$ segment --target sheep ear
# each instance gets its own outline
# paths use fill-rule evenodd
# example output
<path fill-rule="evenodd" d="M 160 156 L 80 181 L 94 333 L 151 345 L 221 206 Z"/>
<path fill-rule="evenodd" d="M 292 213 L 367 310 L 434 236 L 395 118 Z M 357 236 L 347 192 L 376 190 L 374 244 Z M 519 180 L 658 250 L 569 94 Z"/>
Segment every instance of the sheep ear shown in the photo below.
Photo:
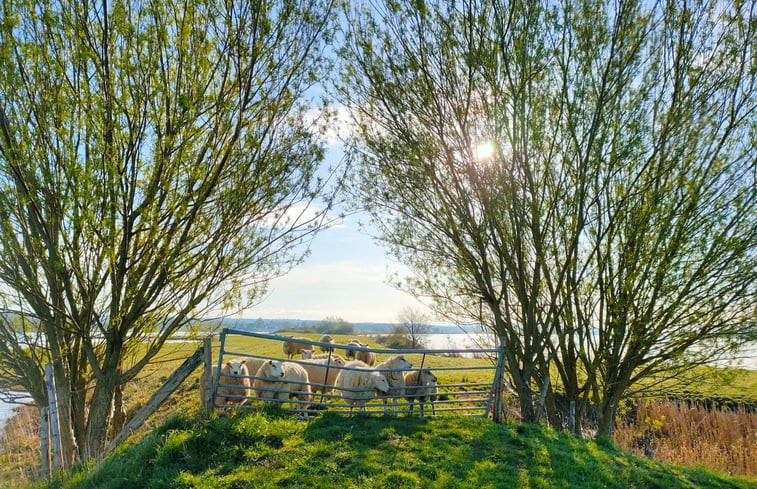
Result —
<path fill-rule="evenodd" d="M 232 367 L 230 366 L 232 366 L 230 361 L 225 364 L 230 368 Z"/>
<path fill-rule="evenodd" d="M 242 364 L 246 364 L 246 359 L 244 359 L 239 363 Z"/>

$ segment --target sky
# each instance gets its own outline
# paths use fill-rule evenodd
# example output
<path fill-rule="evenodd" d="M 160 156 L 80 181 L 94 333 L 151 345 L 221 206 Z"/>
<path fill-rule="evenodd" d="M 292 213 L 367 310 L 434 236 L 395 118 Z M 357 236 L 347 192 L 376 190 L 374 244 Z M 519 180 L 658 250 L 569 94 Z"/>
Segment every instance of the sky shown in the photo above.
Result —
<path fill-rule="evenodd" d="M 364 322 L 397 323 L 399 312 L 406 307 L 411 307 L 427 312 L 424 306 L 410 294 L 399 290 L 389 284 L 389 276 L 406 268 L 387 257 L 383 249 L 365 232 L 360 229 L 359 223 L 366 220 L 366 216 L 350 215 L 336 225 L 317 234 L 311 244 L 311 252 L 304 262 L 285 275 L 270 282 L 268 292 L 261 302 L 241 312 L 236 317 L 253 318 L 308 319 L 317 320 L 337 316 L 351 323 Z M 343 158 L 343 146 L 335 135 L 328 139 L 328 149 L 323 165 L 334 165 Z"/>

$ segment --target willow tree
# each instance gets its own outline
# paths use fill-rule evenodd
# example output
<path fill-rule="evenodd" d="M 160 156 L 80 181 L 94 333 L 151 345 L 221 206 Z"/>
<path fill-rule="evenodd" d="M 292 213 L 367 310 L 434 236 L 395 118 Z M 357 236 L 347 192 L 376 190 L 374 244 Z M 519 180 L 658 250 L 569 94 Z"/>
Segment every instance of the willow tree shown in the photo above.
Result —
<path fill-rule="evenodd" d="M 565 36 L 594 45 L 601 56 L 567 55 L 560 58 L 564 76 L 596 89 L 591 107 L 602 107 L 603 120 L 588 154 L 601 171 L 590 184 L 598 198 L 587 207 L 587 224 L 558 326 L 556 362 L 566 384 L 596 406 L 599 433 L 611 433 L 618 404 L 631 391 L 650 388 L 644 378 L 690 380 L 696 366 L 710 363 L 749 339 L 748 333 L 755 328 L 754 312 L 757 307 L 757 159 L 754 151 L 757 121 L 757 2 L 739 2 L 729 5 L 716 2 L 645 4 L 619 2 L 615 8 L 580 13 L 588 22 L 574 22 Z M 570 124 L 576 141 L 585 141 L 591 125 L 577 121 Z M 565 9 L 562 18 L 575 18 L 580 12 Z M 586 376 L 567 375 L 582 368 Z M 602 70 L 591 70 L 599 62 Z"/>
<path fill-rule="evenodd" d="M 328 37 L 331 3 L 317 0 L 231 2 L 194 0 L 187 2 L 104 1 L 100 2 L 3 2 L 0 41 L 0 278 L 6 317 L 23 317 L 25 321 L 5 321 L 0 365 L 33 395 L 37 405 L 47 404 L 38 387 L 40 362 L 50 361 L 55 368 L 66 459 L 92 458 L 102 451 L 109 431 L 114 393 L 139 374 L 176 330 L 204 312 L 244 306 L 257 298 L 270 278 L 286 271 L 301 258 L 308 238 L 324 224 L 327 183 L 316 173 L 324 152 L 304 95 L 325 69 L 323 46 Z M 14 343 L 20 334 L 29 345 L 19 349 Z"/>
<path fill-rule="evenodd" d="M 550 235 L 571 179 L 557 164 L 559 135 L 549 122 L 559 103 L 559 84 L 549 69 L 550 54 L 544 41 L 544 8 L 532 3 L 505 6 L 472 2 L 387 2 L 372 8 L 351 10 L 345 39 L 342 98 L 357 116 L 357 133 L 351 151 L 359 167 L 353 188 L 361 206 L 371 213 L 381 240 L 415 273 L 406 284 L 417 293 L 435 299 L 437 312 L 453 320 L 481 320 L 506 342 L 507 372 L 518 394 L 523 420 L 534 421 L 533 383 L 544 375 L 546 343 L 551 335 L 558 285 L 565 271 L 547 267 L 544 261 Z"/>
<path fill-rule="evenodd" d="M 585 407 L 593 403 L 599 416 L 599 432 L 610 432 L 617 402 L 651 375 L 679 372 L 748 337 L 739 333 L 754 327 L 755 293 L 755 126 L 755 3 L 677 2 L 523 2 L 517 1 L 409 2 L 387 1 L 350 11 L 343 61 L 342 99 L 356 115 L 356 132 L 351 151 L 360 168 L 353 187 L 360 205 L 371 213 L 379 237 L 414 272 L 408 283 L 417 294 L 435 297 L 439 310 L 476 317 L 480 303 L 481 320 L 507 341 L 507 368 L 519 396 L 523 420 L 534 419 L 532 388 L 554 362 L 567 395 Z"/>

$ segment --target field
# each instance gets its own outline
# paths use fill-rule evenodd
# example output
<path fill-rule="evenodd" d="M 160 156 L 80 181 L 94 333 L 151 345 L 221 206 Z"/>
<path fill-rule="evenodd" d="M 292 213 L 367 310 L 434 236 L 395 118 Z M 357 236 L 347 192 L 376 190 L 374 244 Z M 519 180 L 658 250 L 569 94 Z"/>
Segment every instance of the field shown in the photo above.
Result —
<path fill-rule="evenodd" d="M 99 466 L 82 468 L 68 477 L 61 477 L 39 489 L 120 488 L 203 488 L 207 489 L 337 487 L 368 489 L 373 488 L 500 488 L 754 488 L 757 480 L 735 479 L 715 475 L 703 469 L 676 468 L 633 456 L 604 441 L 587 441 L 537 425 L 521 425 L 513 422 L 497 425 L 480 418 L 445 417 L 430 420 L 415 417 L 385 418 L 358 416 L 349 418 L 329 413 L 308 423 L 274 413 L 239 413 L 213 417 L 209 420 L 176 416 L 138 443 L 126 446 Z"/>
<path fill-rule="evenodd" d="M 552 432 L 549 428 L 508 424 L 500 428 L 481 418 L 446 417 L 429 420 L 408 417 L 348 418 L 331 413 L 309 422 L 296 421 L 283 413 L 240 413 L 213 415 L 211 422 L 198 415 L 198 372 L 188 378 L 171 399 L 113 459 L 92 471 L 88 469 L 64 484 L 62 480 L 50 487 L 106 487 L 98 477 L 113 477 L 118 465 L 143 456 L 150 458 L 142 464 L 150 468 L 151 487 L 249 487 L 233 480 L 256 481 L 264 467 L 276 468 L 280 484 L 291 480 L 291 487 L 306 486 L 298 472 L 327 471 L 332 477 L 350 474 L 350 480 L 364 482 L 369 487 L 380 487 L 391 479 L 399 487 L 414 487 L 428 483 L 424 470 L 432 470 L 434 477 L 449 481 L 446 487 L 455 487 L 453 479 L 474 483 L 472 472 L 490 473 L 479 483 L 523 487 L 604 487 L 577 483 L 604 480 L 607 487 L 653 487 L 630 479 L 690 480 L 690 487 L 757 487 L 742 481 L 732 486 L 701 469 L 689 471 L 663 467 L 658 462 L 710 467 L 721 473 L 757 477 L 757 469 L 750 454 L 757 450 L 757 413 L 738 411 L 736 417 L 704 409 L 684 410 L 674 402 L 642 403 L 630 410 L 616 432 L 615 444 L 632 453 L 654 457 L 654 461 L 636 459 L 607 442 L 595 443 Z M 12 421 L 3 436 L 0 457 L 0 487 L 23 487 L 34 479 L 38 444 L 35 410 L 29 410 Z M 140 407 L 159 384 L 198 346 L 196 342 L 167 344 L 163 354 L 126 393 L 130 414 Z M 426 456 L 424 451 L 461 451 L 461 446 L 436 446 L 444 437 L 465 440 L 475 431 L 475 438 L 505 444 L 504 453 L 487 461 L 442 459 L 430 469 L 424 469 L 416 464 Z M 246 337 L 231 337 L 225 349 L 233 352 L 281 357 L 281 343 Z M 731 385 L 716 392 L 720 396 L 738 393 L 755 401 L 757 372 L 734 371 L 729 374 Z M 492 370 L 438 371 L 442 383 L 491 381 Z M 423 365 L 432 368 L 492 364 L 488 359 L 427 356 Z M 240 439 L 234 447 L 226 447 L 213 437 L 235 438 L 255 424 L 260 434 L 269 429 L 269 424 L 281 427 L 287 434 L 272 432 L 260 438 Z M 389 480 L 373 469 L 381 452 L 394 460 L 403 459 Z M 371 436 L 376 446 L 340 446 L 344 438 L 351 440 L 364 431 Z M 304 465 L 314 457 L 325 460 L 325 467 L 307 469 L 292 464 L 297 456 Z M 192 460 L 199 446 L 214 446 L 209 461 Z M 311 432 L 331 440 L 323 447 L 314 446 Z M 714 387 L 702 382 L 696 395 L 712 395 Z M 361 337 L 362 342 L 379 347 L 371 338 Z M 517 441 L 523 432 L 536 439 Z M 213 359 L 217 359 L 219 344 L 215 341 Z M 391 432 L 405 433 L 393 442 Z M 422 359 L 408 355 L 416 367 Z M 358 464 L 349 454 L 364 460 L 365 465 Z M 349 337 L 335 337 L 337 342 L 346 343 Z M 341 452 L 341 456 L 327 455 L 328 450 Z M 298 335 L 317 340 L 320 335 Z M 694 482 L 711 479 L 711 485 Z M 145 436 L 144 443 L 132 444 Z M 171 467 L 160 466 L 164 459 Z M 234 464 L 255 466 L 243 468 Z"/>

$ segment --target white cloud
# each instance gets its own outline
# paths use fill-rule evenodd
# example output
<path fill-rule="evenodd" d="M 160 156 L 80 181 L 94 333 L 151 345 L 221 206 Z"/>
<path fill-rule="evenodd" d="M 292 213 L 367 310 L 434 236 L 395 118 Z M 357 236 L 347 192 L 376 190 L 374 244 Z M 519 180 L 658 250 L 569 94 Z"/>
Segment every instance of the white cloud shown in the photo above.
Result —
<path fill-rule="evenodd" d="M 300 267 L 293 270 L 285 276 L 275 280 L 271 284 L 268 296 L 258 305 L 244 312 L 244 316 L 272 318 L 321 319 L 327 316 L 339 316 L 350 322 L 396 322 L 399 311 L 406 306 L 420 307 L 418 301 L 409 294 L 395 289 L 386 283 L 386 279 L 390 272 L 384 264 L 374 264 L 351 260 L 345 260 Z"/>

